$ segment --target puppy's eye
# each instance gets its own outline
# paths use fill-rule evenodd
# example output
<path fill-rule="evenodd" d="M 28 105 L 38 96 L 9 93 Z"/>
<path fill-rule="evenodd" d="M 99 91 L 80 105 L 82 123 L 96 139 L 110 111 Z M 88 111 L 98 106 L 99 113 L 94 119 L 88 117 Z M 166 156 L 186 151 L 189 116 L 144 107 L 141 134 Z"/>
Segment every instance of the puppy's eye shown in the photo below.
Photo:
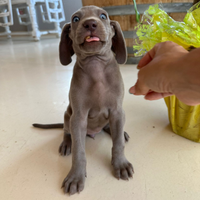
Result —
<path fill-rule="evenodd" d="M 80 21 L 80 18 L 76 16 L 72 19 L 73 22 L 77 22 Z"/>
<path fill-rule="evenodd" d="M 102 13 L 100 16 L 100 18 L 106 20 L 107 18 L 107 16 L 106 15 Z"/>

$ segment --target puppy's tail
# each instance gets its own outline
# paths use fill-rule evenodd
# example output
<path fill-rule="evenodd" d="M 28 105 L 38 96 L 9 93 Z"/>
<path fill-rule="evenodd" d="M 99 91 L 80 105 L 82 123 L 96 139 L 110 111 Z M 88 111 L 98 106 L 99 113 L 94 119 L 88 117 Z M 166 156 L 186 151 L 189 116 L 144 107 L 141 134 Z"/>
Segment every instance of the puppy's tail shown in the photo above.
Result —
<path fill-rule="evenodd" d="M 38 128 L 45 129 L 62 128 L 64 127 L 64 124 L 63 123 L 51 124 L 39 124 L 35 123 L 34 125 L 33 123 L 33 126 Z"/>

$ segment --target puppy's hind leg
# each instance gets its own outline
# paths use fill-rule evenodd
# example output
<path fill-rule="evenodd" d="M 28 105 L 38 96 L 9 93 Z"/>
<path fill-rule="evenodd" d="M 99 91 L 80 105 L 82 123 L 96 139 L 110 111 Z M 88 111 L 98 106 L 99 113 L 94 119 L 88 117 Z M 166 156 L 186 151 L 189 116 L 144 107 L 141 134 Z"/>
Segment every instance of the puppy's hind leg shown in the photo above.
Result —
<path fill-rule="evenodd" d="M 71 151 L 72 145 L 71 135 L 69 129 L 69 122 L 71 114 L 71 109 L 69 105 L 68 108 L 64 115 L 64 134 L 63 141 L 60 145 L 59 150 L 60 155 L 63 156 L 70 155 Z"/>
<path fill-rule="evenodd" d="M 103 131 L 104 131 L 110 135 L 111 137 L 111 133 L 110 126 L 108 123 L 103 129 Z M 130 137 L 127 132 L 124 131 L 124 136 L 125 142 L 128 142 Z"/>
<path fill-rule="evenodd" d="M 71 151 L 72 142 L 71 139 L 71 134 L 66 132 L 64 132 L 63 142 L 60 144 L 59 151 L 60 155 L 63 156 L 70 155 Z"/>

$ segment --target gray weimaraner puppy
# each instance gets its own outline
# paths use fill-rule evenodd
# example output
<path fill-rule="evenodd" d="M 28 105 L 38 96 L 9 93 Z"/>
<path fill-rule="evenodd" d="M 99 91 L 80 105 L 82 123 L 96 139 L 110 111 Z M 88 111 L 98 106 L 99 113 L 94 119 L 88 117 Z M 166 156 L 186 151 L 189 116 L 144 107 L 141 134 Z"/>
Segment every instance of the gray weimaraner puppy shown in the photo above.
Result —
<path fill-rule="evenodd" d="M 129 137 L 127 133 L 123 131 L 125 116 L 122 108 L 122 104 L 124 93 L 124 87 L 118 63 L 123 64 L 126 60 L 126 50 L 125 43 L 120 26 L 117 21 L 110 21 L 109 17 L 106 11 L 96 6 L 85 6 L 72 15 L 71 22 L 65 25 L 62 31 L 61 39 L 59 48 L 60 54 L 60 60 L 63 65 L 68 65 L 71 61 L 71 56 L 75 53 L 77 57 L 73 72 L 69 96 L 69 105 L 64 116 L 64 139 L 60 146 L 59 150 L 61 155 L 66 155 L 70 154 L 72 145 L 72 166 L 70 171 L 64 180 L 62 185 L 65 193 L 73 194 L 81 192 L 84 187 L 86 172 L 85 138 L 87 134 L 92 137 L 103 129 L 105 131 L 111 134 L 113 143 L 112 152 L 112 163 L 114 170 L 114 174 L 117 179 L 127 180 L 132 177 L 133 171 L 132 165 L 126 158 L 124 154 L 124 146 L 125 140 L 128 141 Z M 38 124 L 34 124 L 35 127 L 44 128 L 62 128 L 63 124 L 44 125 Z"/>

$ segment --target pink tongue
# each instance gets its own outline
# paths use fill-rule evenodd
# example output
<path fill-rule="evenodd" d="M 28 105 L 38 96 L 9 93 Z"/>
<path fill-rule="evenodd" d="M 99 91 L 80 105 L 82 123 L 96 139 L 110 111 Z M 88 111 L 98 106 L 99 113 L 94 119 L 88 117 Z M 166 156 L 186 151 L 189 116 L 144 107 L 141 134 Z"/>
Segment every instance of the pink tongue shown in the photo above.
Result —
<path fill-rule="evenodd" d="M 92 37 L 85 40 L 88 42 L 99 41 L 101 40 L 97 37 Z"/>

